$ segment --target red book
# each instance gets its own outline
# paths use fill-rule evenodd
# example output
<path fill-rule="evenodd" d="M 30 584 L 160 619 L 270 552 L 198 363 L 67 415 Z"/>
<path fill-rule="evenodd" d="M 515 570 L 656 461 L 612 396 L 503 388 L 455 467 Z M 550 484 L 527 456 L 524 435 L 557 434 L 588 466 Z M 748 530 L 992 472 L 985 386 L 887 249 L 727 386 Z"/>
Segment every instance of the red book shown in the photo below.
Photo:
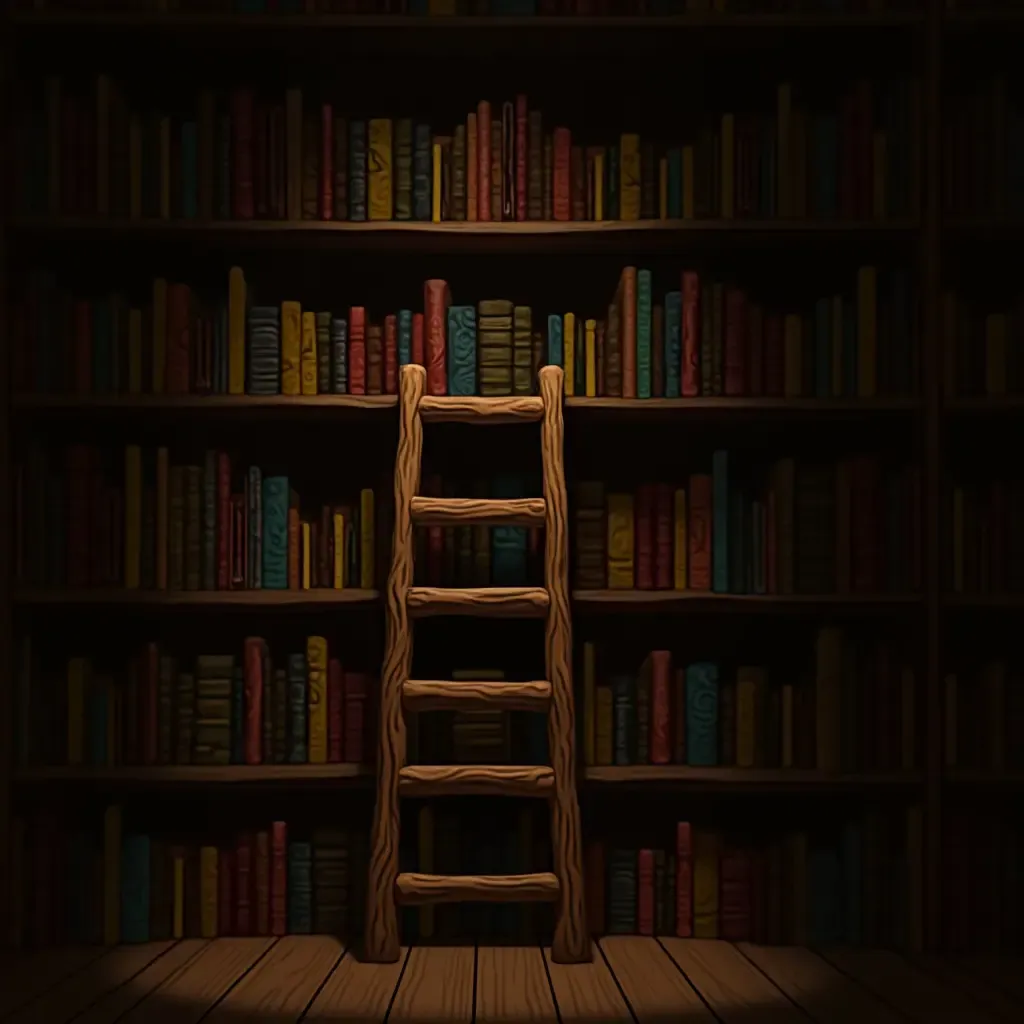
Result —
<path fill-rule="evenodd" d="M 768 397 L 782 397 L 784 393 L 784 331 L 783 318 L 777 314 L 767 314 L 763 320 L 764 343 L 764 392 Z"/>
<path fill-rule="evenodd" d="M 142 764 L 147 765 L 154 765 L 158 763 L 159 703 L 158 689 L 159 685 L 159 652 L 157 644 L 152 642 L 147 645 L 142 661 L 142 682 L 139 706 L 141 716 L 139 733 L 141 741 Z"/>
<path fill-rule="evenodd" d="M 364 307 L 355 306 L 350 308 L 349 327 L 348 375 L 349 394 L 362 395 L 366 394 L 366 312 Z"/>
<path fill-rule="evenodd" d="M 680 937 L 692 937 L 692 832 L 690 823 L 680 821 L 677 825 L 676 846 L 676 935 Z"/>
<path fill-rule="evenodd" d="M 653 485 L 641 485 L 637 492 L 635 506 L 636 511 L 635 524 L 636 588 L 644 590 L 654 589 L 654 517 L 655 489 Z"/>
<path fill-rule="evenodd" d="M 742 291 L 736 288 L 729 288 L 726 292 L 725 302 L 724 375 L 724 391 L 727 396 L 742 396 L 745 392 L 746 307 L 746 299 Z"/>
<path fill-rule="evenodd" d="M 745 941 L 751 939 L 750 870 L 750 860 L 745 850 L 726 849 L 720 858 L 720 901 L 719 924 L 721 938 L 730 941 Z"/>
<path fill-rule="evenodd" d="M 363 673 L 344 672 L 344 762 L 359 764 L 364 763 L 364 718 L 368 687 L 368 677 Z"/>
<path fill-rule="evenodd" d="M 754 397 L 760 397 L 764 392 L 764 356 L 763 333 L 763 319 L 759 307 L 753 306 L 749 309 L 746 323 L 747 331 L 747 393 Z"/>
<path fill-rule="evenodd" d="M 256 834 L 254 856 L 255 910 L 255 930 L 257 935 L 265 936 L 270 934 L 270 835 L 265 831 L 261 831 Z"/>
<path fill-rule="evenodd" d="M 654 906 L 655 902 L 654 885 L 654 854 L 652 849 L 641 849 L 638 853 L 638 889 L 637 922 L 639 935 L 654 936 Z"/>
<path fill-rule="evenodd" d="M 515 106 L 515 220 L 524 222 L 527 218 L 527 147 L 528 105 L 526 96 L 521 94 L 516 97 Z"/>
<path fill-rule="evenodd" d="M 688 536 L 689 552 L 689 587 L 693 590 L 711 590 L 712 476 L 704 474 L 696 474 L 690 477 L 689 496 Z"/>
<path fill-rule="evenodd" d="M 571 191 L 570 187 L 571 167 L 571 133 L 568 128 L 556 127 L 553 133 L 553 172 L 552 189 L 553 219 L 557 221 L 569 221 L 571 217 Z"/>
<path fill-rule="evenodd" d="M 190 390 L 191 345 L 190 332 L 191 293 L 188 285 L 175 283 L 170 285 L 168 297 L 166 368 L 166 391 L 170 394 L 188 394 Z"/>
<path fill-rule="evenodd" d="M 287 931 L 287 828 L 284 822 L 272 822 L 271 837 L 270 908 L 270 931 L 273 936 L 284 936 Z"/>
<path fill-rule="evenodd" d="M 411 362 L 425 367 L 424 334 L 424 314 L 414 312 L 412 321 Z"/>
<path fill-rule="evenodd" d="M 880 508 L 880 494 L 881 490 L 880 469 L 877 459 L 869 456 L 861 456 L 851 460 L 851 560 L 852 578 L 851 583 L 854 593 L 876 593 L 880 588 L 881 579 Z"/>
<path fill-rule="evenodd" d="M 672 757 L 671 702 L 671 653 L 666 650 L 652 651 L 650 763 L 655 764 L 670 764 Z"/>
<path fill-rule="evenodd" d="M 230 457 L 226 452 L 218 452 L 217 481 L 217 588 L 223 590 L 229 589 L 231 582 L 230 570 L 231 566 L 230 548 L 231 528 L 231 480 Z"/>
<path fill-rule="evenodd" d="M 217 879 L 218 887 L 217 936 L 226 936 L 235 934 L 234 877 L 234 854 L 232 850 L 223 848 L 219 850 Z"/>
<path fill-rule="evenodd" d="M 659 484 L 656 489 L 655 512 L 655 588 L 660 589 L 671 589 L 673 585 L 673 505 L 674 499 L 672 487 L 667 484 Z"/>
<path fill-rule="evenodd" d="M 332 220 L 334 213 L 334 169 L 333 164 L 334 152 L 333 129 L 333 112 L 331 104 L 325 102 L 322 106 L 321 131 L 321 146 L 319 166 L 320 174 L 320 215 L 322 220 Z"/>
<path fill-rule="evenodd" d="M 587 914 L 591 935 L 600 936 L 605 933 L 605 867 L 604 846 L 599 842 L 594 841 L 588 844 L 585 854 L 585 883 Z"/>
<path fill-rule="evenodd" d="M 262 764 L 262 724 L 263 664 L 264 642 L 261 638 L 249 637 L 244 641 L 244 676 L 245 730 L 244 743 L 246 764 L 257 765 Z"/>
<path fill-rule="evenodd" d="M 253 840 L 251 836 L 242 834 L 238 839 L 235 851 L 236 883 L 236 904 L 235 931 L 237 935 L 248 936 L 253 934 L 252 896 L 253 882 Z"/>
<path fill-rule="evenodd" d="M 480 101 L 477 110 L 477 144 L 476 148 L 477 158 L 477 197 L 478 205 L 477 220 L 482 221 L 491 221 L 491 107 L 489 101 Z"/>
<path fill-rule="evenodd" d="M 232 214 L 235 219 L 252 219 L 254 214 L 253 161 L 253 92 L 249 89 L 237 89 L 232 93 L 231 102 L 232 149 L 233 188 L 232 193 Z"/>
<path fill-rule="evenodd" d="M 342 666 L 338 658 L 331 658 L 328 663 L 327 684 L 328 718 L 328 763 L 341 763 L 343 758 L 344 691 Z"/>
<path fill-rule="evenodd" d="M 442 396 L 447 394 L 446 351 L 446 329 L 447 311 L 450 304 L 450 293 L 446 282 L 439 279 L 430 279 L 425 282 L 424 289 L 426 380 L 426 391 L 427 395 Z"/>
<path fill-rule="evenodd" d="M 67 541 L 67 583 L 72 588 L 86 587 L 89 583 L 89 572 L 91 504 L 91 465 L 94 457 L 92 447 L 77 443 L 67 449 L 69 509 Z"/>
<path fill-rule="evenodd" d="M 693 271 L 685 271 L 682 275 L 682 396 L 693 397 L 700 395 L 700 288 L 699 275 Z"/>
<path fill-rule="evenodd" d="M 385 316 L 384 325 L 384 394 L 397 394 L 398 386 L 397 317 L 393 314 Z"/>
<path fill-rule="evenodd" d="M 79 394 L 89 394 L 92 389 L 92 304 L 88 301 L 77 301 L 74 305 L 74 364 L 75 392 Z"/>

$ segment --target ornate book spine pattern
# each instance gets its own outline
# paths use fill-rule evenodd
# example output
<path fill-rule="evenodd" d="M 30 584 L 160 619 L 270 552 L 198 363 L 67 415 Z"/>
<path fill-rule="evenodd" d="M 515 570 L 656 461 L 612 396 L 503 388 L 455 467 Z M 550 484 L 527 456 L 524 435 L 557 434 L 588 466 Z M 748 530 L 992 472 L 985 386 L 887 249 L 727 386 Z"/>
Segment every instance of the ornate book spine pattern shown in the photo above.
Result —
<path fill-rule="evenodd" d="M 392 123 L 390 119 L 375 118 L 369 121 L 369 137 L 367 165 L 369 196 L 369 220 L 391 220 L 393 213 L 392 164 L 393 160 Z"/>
<path fill-rule="evenodd" d="M 448 394 L 455 396 L 471 396 L 476 394 L 476 367 L 477 363 L 476 342 L 476 311 L 474 306 L 451 306 L 448 310 L 448 336 L 449 342 L 448 365 Z"/>
<path fill-rule="evenodd" d="M 304 764 L 308 759 L 307 712 L 307 678 L 306 657 L 302 654 L 291 654 L 288 659 L 287 669 L 288 689 L 288 737 L 287 762 L 293 764 Z"/>
<path fill-rule="evenodd" d="M 411 119 L 403 119 L 396 120 L 394 128 L 394 152 L 395 220 L 412 220 L 413 170 L 413 127 Z"/>
<path fill-rule="evenodd" d="M 367 217 L 367 150 L 366 121 L 353 119 L 350 123 L 349 161 L 349 219 L 353 221 L 365 221 Z"/>
<path fill-rule="evenodd" d="M 263 541 L 262 582 L 265 589 L 287 589 L 288 581 L 288 511 L 289 493 L 288 478 L 279 476 L 264 478 L 262 490 L 263 520 Z"/>
<path fill-rule="evenodd" d="M 715 766 L 718 760 L 718 668 L 714 663 L 700 662 L 686 667 L 686 723 L 687 733 L 686 744 L 688 763 L 695 766 Z"/>
<path fill-rule="evenodd" d="M 331 392 L 337 394 L 343 394 L 347 392 L 348 385 L 347 374 L 348 322 L 345 318 L 335 317 L 331 319 L 330 331 L 331 335 Z"/>
<path fill-rule="evenodd" d="M 307 639 L 306 654 L 308 669 L 308 755 L 310 764 L 322 764 L 327 763 L 328 745 L 327 656 L 327 642 L 324 637 L 312 636 Z"/>

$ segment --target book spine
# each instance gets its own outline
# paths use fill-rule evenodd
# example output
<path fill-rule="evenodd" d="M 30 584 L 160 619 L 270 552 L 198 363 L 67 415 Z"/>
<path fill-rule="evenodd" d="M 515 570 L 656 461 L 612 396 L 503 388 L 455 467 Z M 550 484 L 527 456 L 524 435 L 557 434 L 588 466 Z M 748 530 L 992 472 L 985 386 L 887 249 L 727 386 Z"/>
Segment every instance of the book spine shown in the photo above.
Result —
<path fill-rule="evenodd" d="M 553 134 L 553 178 L 552 191 L 553 219 L 557 221 L 567 221 L 571 219 L 570 187 L 571 157 L 571 134 L 568 128 L 556 127 Z"/>
<path fill-rule="evenodd" d="M 349 220 L 354 221 L 365 221 L 367 217 L 367 148 L 366 121 L 353 119 L 350 123 L 349 162 Z"/>
<path fill-rule="evenodd" d="M 518 94 L 515 100 L 515 220 L 526 221 L 528 212 L 528 104 L 526 95 Z"/>
<path fill-rule="evenodd" d="M 445 331 L 448 305 L 450 300 L 447 283 L 436 278 L 426 281 L 424 288 L 425 327 L 426 332 L 425 345 L 425 354 L 427 370 L 427 393 L 431 395 L 447 395 L 446 350 Z"/>
<path fill-rule="evenodd" d="M 311 764 L 327 764 L 328 744 L 327 664 L 327 641 L 322 637 L 312 636 L 307 639 L 306 657 L 308 669 L 308 759 Z"/>
<path fill-rule="evenodd" d="M 347 365 L 348 377 L 348 393 L 362 395 L 367 394 L 366 312 L 364 307 L 355 306 L 350 308 L 349 319 L 349 335 Z"/>
<path fill-rule="evenodd" d="M 302 654 L 291 654 L 288 660 L 288 698 L 289 704 L 287 761 L 292 764 L 305 764 L 308 760 L 307 711 L 307 678 L 306 657 Z"/>
<path fill-rule="evenodd" d="M 718 760 L 718 667 L 712 663 L 702 662 L 688 665 L 686 676 L 686 715 L 687 735 L 686 744 L 688 764 L 696 766 L 714 766 Z"/>
<path fill-rule="evenodd" d="M 413 218 L 418 221 L 431 221 L 432 176 L 431 167 L 432 162 L 431 133 L 429 125 L 417 123 L 415 127 L 413 157 Z"/>
<path fill-rule="evenodd" d="M 285 823 L 280 821 L 272 823 L 270 841 L 270 934 L 274 936 L 284 936 L 288 929 L 288 894 L 287 829 Z"/>

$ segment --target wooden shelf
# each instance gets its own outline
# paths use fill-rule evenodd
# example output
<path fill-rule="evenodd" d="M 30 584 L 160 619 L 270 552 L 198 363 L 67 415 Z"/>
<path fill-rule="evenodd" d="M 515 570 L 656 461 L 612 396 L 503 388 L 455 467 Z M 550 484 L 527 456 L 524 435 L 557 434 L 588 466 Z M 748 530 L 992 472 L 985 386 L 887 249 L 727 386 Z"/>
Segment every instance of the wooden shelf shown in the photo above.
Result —
<path fill-rule="evenodd" d="M 947 769 L 944 776 L 946 782 L 961 786 L 1004 788 L 1019 788 L 1024 787 L 1024 771 L 1018 770 L 1002 771 L 975 769 Z"/>
<path fill-rule="evenodd" d="M 944 408 L 947 413 L 958 415 L 985 416 L 997 416 L 1016 415 L 1024 413 L 1024 395 L 1016 394 L 998 395 L 961 396 L 944 400 Z"/>
<path fill-rule="evenodd" d="M 799 418 L 862 416 L 909 413 L 921 410 L 921 401 L 913 397 L 883 397 L 875 399 L 836 399 L 757 397 L 721 397 L 656 398 L 644 399 L 608 397 L 570 397 L 565 400 L 566 409 L 575 414 L 607 415 L 619 418 L 683 418 L 701 419 L 716 417 L 770 416 L 778 419 Z"/>
<path fill-rule="evenodd" d="M 917 787 L 923 783 L 923 775 L 918 772 L 839 774 L 814 770 L 743 768 L 729 766 L 713 767 L 698 767 L 682 765 L 634 765 L 620 766 L 588 767 L 584 773 L 584 782 L 617 785 L 635 785 L 654 786 L 660 784 L 691 789 L 722 790 L 770 789 L 787 790 L 851 790 Z"/>
<path fill-rule="evenodd" d="M 312 415 L 326 413 L 371 413 L 392 410 L 397 407 L 397 397 L 393 395 L 318 395 L 314 396 L 184 395 L 121 394 L 117 395 L 32 395 L 14 396 L 12 400 L 13 412 L 20 414 L 76 415 L 80 414 L 163 413 L 200 413 L 240 415 Z"/>
<path fill-rule="evenodd" d="M 789 595 L 725 594 L 703 591 L 643 590 L 607 590 L 575 590 L 571 597 L 578 610 L 597 613 L 616 612 L 674 611 L 754 614 L 759 613 L 778 614 L 821 611 L 832 612 L 880 612 L 923 607 L 923 594 L 845 594 Z"/>
<path fill-rule="evenodd" d="M 101 767 L 79 766 L 35 767 L 15 770 L 15 781 L 22 784 L 50 783 L 55 782 L 93 784 L 98 783 L 122 785 L 171 784 L 235 784 L 281 782 L 354 780 L 371 780 L 375 777 L 372 768 L 361 764 L 342 763 L 338 764 L 289 764 L 208 766 L 186 765 Z"/>
<path fill-rule="evenodd" d="M 960 593 L 947 592 L 943 596 L 942 601 L 947 608 L 961 610 L 993 611 L 1024 612 L 1024 594 Z"/>
<path fill-rule="evenodd" d="M 14 604 L 20 606 L 140 606 L 146 608 L 164 609 L 193 607 L 211 609 L 244 608 L 260 608 L 305 610 L 375 604 L 380 600 L 379 591 L 354 588 L 339 589 L 278 590 L 186 591 L 130 590 L 117 588 L 75 589 L 23 589 L 14 591 Z"/>

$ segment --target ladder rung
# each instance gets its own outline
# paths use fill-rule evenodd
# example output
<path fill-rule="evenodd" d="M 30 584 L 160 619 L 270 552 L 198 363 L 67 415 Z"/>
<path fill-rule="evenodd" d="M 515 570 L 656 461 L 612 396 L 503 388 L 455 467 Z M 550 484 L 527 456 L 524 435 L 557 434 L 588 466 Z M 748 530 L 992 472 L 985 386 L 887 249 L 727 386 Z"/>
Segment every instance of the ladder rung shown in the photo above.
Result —
<path fill-rule="evenodd" d="M 421 525 L 456 526 L 473 524 L 484 526 L 542 526 L 545 519 L 545 503 L 543 498 L 497 499 L 467 498 L 441 498 L 420 496 L 411 499 L 411 513 L 414 524 Z"/>
<path fill-rule="evenodd" d="M 446 588 L 426 587 L 411 587 L 407 592 L 407 606 L 412 615 L 419 617 L 446 615 L 523 618 L 544 616 L 549 605 L 549 594 L 544 588 L 527 587 Z"/>
<path fill-rule="evenodd" d="M 396 879 L 397 896 L 402 904 L 412 905 L 479 901 L 486 902 L 536 902 L 557 900 L 560 887 L 555 873 L 541 872 L 521 875 L 444 875 L 413 873 L 400 873 Z"/>
<path fill-rule="evenodd" d="M 439 680 L 406 680 L 403 685 L 403 702 L 406 708 L 417 712 L 440 710 L 462 710 L 472 705 L 508 711 L 546 712 L 551 699 L 551 684 L 547 681 L 461 681 Z"/>
<path fill-rule="evenodd" d="M 542 398 L 533 396 L 485 397 L 472 396 L 425 396 L 420 399 L 418 407 L 423 422 L 456 422 L 480 424 L 497 424 L 538 421 L 543 418 L 544 408 Z"/>
<path fill-rule="evenodd" d="M 415 765 L 402 768 L 399 774 L 399 787 L 401 795 L 414 797 L 431 796 L 479 795 L 545 797 L 553 790 L 554 772 L 550 766 L 465 765 Z"/>

